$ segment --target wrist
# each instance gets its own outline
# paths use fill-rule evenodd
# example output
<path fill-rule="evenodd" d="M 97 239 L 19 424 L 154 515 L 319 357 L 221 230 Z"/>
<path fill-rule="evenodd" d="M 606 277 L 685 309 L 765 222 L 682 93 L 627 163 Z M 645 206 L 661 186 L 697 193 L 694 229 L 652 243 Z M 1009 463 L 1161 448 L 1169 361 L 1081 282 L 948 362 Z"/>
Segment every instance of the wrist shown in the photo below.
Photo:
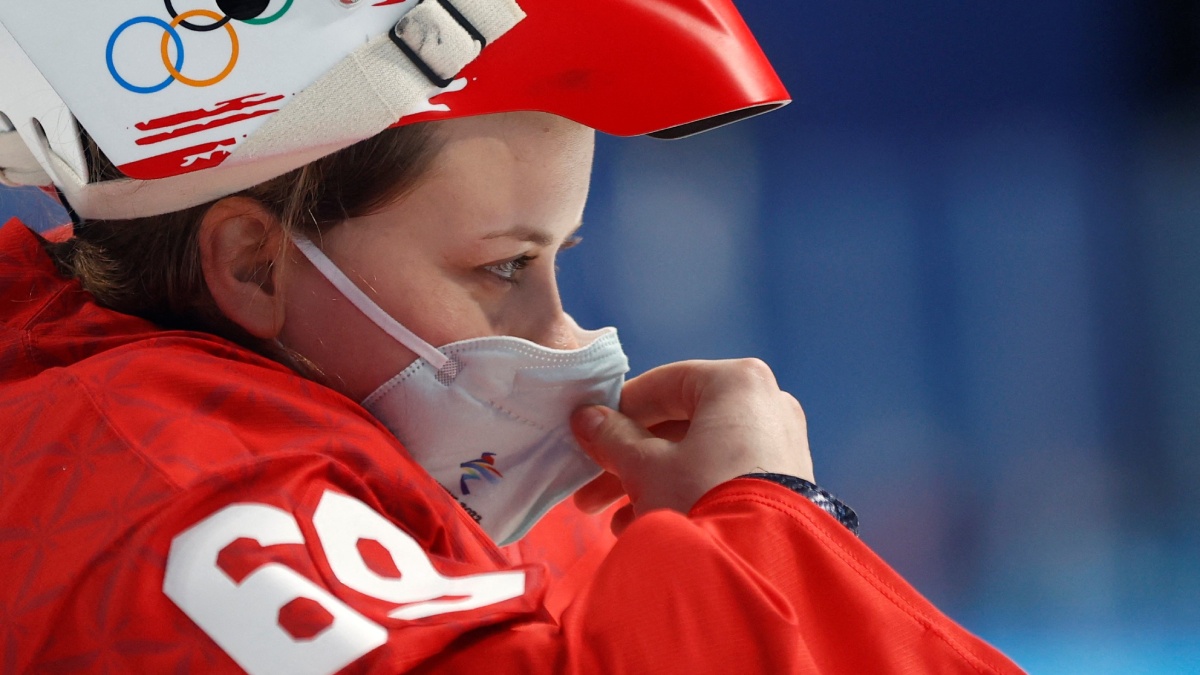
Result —
<path fill-rule="evenodd" d="M 853 533 L 858 535 L 859 521 L 856 512 L 850 507 L 830 493 L 811 482 L 805 479 L 785 474 L 769 473 L 750 473 L 738 477 L 763 480 L 780 485 L 806 498 L 834 518 Z"/>

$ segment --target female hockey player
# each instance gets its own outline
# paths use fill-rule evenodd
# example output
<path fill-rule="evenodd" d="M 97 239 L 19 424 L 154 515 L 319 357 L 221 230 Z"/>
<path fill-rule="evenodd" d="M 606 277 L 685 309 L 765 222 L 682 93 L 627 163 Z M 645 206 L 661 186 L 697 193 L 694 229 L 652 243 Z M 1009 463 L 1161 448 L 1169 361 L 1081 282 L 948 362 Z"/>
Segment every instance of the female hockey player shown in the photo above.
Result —
<path fill-rule="evenodd" d="M 304 0 L 45 0 L 0 5 L 0 178 L 10 183 L 54 186 L 75 217 L 73 232 L 42 238 L 14 220 L 0 229 L 0 561 L 0 668 L 5 672 L 198 672 L 759 673 L 1018 672 L 1003 656 L 944 617 L 856 539 L 854 513 L 814 485 L 803 412 L 760 361 L 677 362 L 622 383 L 627 364 L 613 329 L 581 330 L 562 310 L 554 277 L 555 255 L 575 241 L 588 189 L 595 131 L 682 137 L 782 105 L 787 95 L 729 0 Z M 626 497 L 611 525 L 589 516 Z"/>

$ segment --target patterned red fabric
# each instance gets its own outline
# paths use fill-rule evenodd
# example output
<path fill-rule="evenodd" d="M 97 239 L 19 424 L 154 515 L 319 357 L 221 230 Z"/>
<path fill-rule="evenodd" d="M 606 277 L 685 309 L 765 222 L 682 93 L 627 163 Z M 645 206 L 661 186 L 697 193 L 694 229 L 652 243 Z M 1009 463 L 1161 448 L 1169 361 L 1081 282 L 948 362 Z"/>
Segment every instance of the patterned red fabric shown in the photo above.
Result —
<path fill-rule="evenodd" d="M 571 672 L 1020 672 L 1007 659 L 939 613 L 838 523 L 802 498 L 765 481 L 737 480 L 716 488 L 687 516 L 662 511 L 640 519 L 615 544 L 604 522 L 561 507 L 518 546 L 499 551 L 448 494 L 412 462 L 401 446 L 357 404 L 278 365 L 210 335 L 171 331 L 98 307 L 77 284 L 59 277 L 34 234 L 12 221 L 0 230 L 0 556 L 0 673 L 30 672 Z"/>

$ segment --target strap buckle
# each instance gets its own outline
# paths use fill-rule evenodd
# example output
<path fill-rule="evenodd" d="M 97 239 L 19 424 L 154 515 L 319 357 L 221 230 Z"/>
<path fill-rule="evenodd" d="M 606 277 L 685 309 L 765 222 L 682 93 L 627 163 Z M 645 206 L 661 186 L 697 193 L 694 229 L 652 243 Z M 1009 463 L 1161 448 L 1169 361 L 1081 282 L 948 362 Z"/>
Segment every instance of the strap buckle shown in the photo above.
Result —
<path fill-rule="evenodd" d="M 419 4 L 407 13 L 388 33 L 390 39 L 431 83 L 441 88 L 447 87 L 458 73 L 486 47 L 487 39 L 449 0 L 436 0 L 436 5 L 426 0 L 422 0 Z M 454 23 L 478 46 L 471 49 L 466 48 L 462 35 L 447 34 L 447 29 L 452 33 Z M 444 74 L 428 62 L 430 57 L 438 55 L 441 51 L 442 70 L 454 70 Z M 442 9 L 440 14 L 435 7 Z"/>

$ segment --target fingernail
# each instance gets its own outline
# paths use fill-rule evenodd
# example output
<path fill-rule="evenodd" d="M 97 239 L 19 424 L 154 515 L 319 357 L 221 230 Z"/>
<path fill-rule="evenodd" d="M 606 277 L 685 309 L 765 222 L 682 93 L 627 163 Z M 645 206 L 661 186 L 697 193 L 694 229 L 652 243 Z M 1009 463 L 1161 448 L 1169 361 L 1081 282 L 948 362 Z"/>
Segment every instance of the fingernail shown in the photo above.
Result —
<path fill-rule="evenodd" d="M 596 436 L 600 426 L 604 423 L 606 415 L 605 409 L 600 406 L 587 406 L 576 411 L 573 418 L 575 433 L 583 439 L 590 440 Z"/>

